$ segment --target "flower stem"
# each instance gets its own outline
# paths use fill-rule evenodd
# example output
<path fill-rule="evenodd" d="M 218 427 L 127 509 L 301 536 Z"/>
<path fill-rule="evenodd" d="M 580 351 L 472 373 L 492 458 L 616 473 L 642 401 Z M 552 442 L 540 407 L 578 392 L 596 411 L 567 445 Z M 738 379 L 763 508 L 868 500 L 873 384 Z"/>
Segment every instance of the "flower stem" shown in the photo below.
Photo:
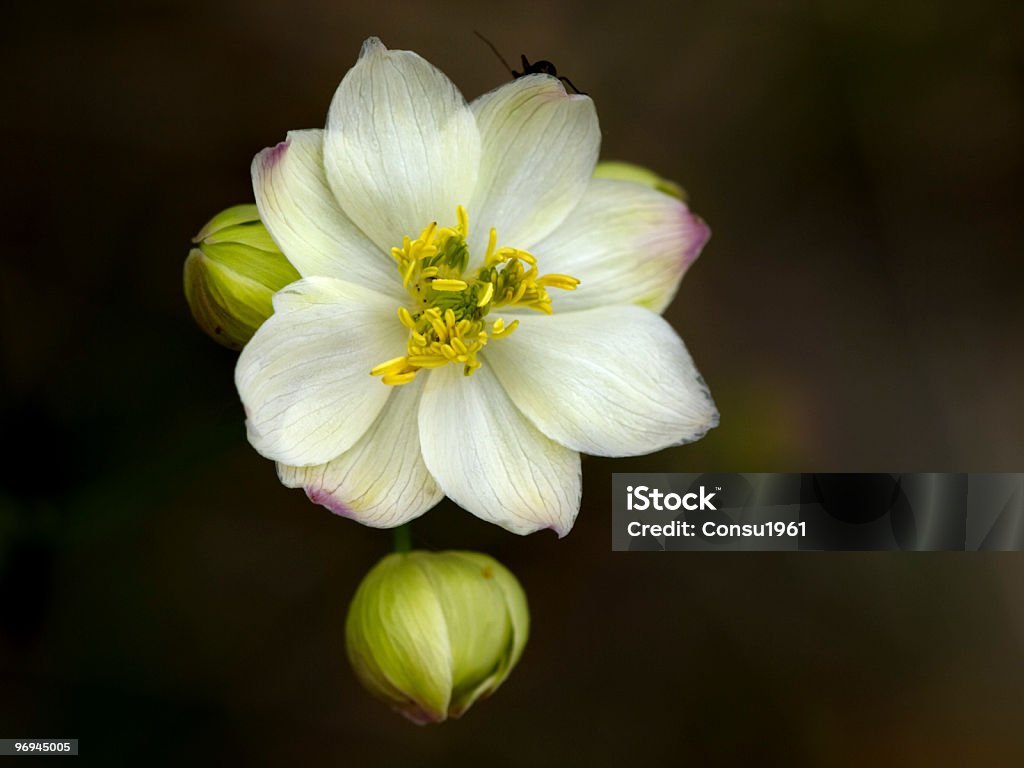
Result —
<path fill-rule="evenodd" d="M 407 552 L 411 550 L 412 546 L 412 537 L 411 524 L 407 523 L 394 528 L 394 552 Z"/>

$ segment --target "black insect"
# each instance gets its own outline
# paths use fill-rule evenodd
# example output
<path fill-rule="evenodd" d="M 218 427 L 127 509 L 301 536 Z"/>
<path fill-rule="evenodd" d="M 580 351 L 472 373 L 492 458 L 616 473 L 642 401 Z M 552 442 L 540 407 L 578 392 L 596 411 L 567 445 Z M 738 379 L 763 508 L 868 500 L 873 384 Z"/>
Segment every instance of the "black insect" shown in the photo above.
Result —
<path fill-rule="evenodd" d="M 532 74 L 546 74 L 556 78 L 571 88 L 574 93 L 581 95 L 589 95 L 578 89 L 568 77 L 559 75 L 553 62 L 546 60 L 541 60 L 531 63 L 523 53 L 521 59 L 523 71 L 516 71 L 511 67 L 493 43 L 480 33 L 474 30 L 475 34 L 491 49 L 510 73 L 514 79 Z"/>

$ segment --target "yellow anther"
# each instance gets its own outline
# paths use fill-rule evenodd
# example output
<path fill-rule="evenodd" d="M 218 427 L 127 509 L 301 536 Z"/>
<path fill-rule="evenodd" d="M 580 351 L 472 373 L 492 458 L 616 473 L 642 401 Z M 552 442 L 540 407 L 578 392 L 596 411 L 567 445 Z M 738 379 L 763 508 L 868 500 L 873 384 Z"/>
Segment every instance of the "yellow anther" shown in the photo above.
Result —
<path fill-rule="evenodd" d="M 376 366 L 370 371 L 370 375 L 374 376 L 392 374 L 402 370 L 405 366 L 407 362 L 407 357 L 401 356 L 387 361 Z"/>
<path fill-rule="evenodd" d="M 549 287 L 558 288 L 564 290 L 575 290 L 580 283 L 579 279 L 568 275 L 553 273 L 542 276 L 536 280 L 537 285 L 544 287 Z"/>
<path fill-rule="evenodd" d="M 506 326 L 500 318 L 498 322 L 497 320 L 492 328 L 491 338 L 503 338 L 511 334 L 519 325 L 519 320 L 514 320 Z M 499 328 L 499 323 L 501 324 Z"/>
<path fill-rule="evenodd" d="M 443 342 L 447 341 L 448 335 L 447 327 L 445 325 L 437 314 L 428 314 L 427 318 L 430 324 L 437 335 L 438 339 Z"/>
<path fill-rule="evenodd" d="M 435 279 L 430 282 L 430 287 L 437 291 L 448 292 L 460 292 L 466 289 L 468 285 L 465 281 L 456 279 Z"/>
<path fill-rule="evenodd" d="M 431 244 L 437 229 L 438 224 L 435 220 L 425 228 L 421 233 L 418 239 L 427 245 Z"/>
<path fill-rule="evenodd" d="M 401 323 L 406 327 L 410 329 L 415 329 L 415 322 L 408 310 L 404 307 L 398 307 L 398 316 Z"/>
<path fill-rule="evenodd" d="M 449 362 L 444 356 L 434 355 L 411 355 L 407 358 L 409 364 L 418 368 L 431 368 L 443 366 Z"/>
<path fill-rule="evenodd" d="M 494 286 L 492 282 L 487 282 L 477 301 L 477 307 L 484 307 L 489 303 L 494 293 Z"/>
<path fill-rule="evenodd" d="M 497 238 L 497 234 L 496 229 L 492 227 L 489 233 L 489 238 L 487 248 L 485 253 L 484 262 L 485 266 L 490 266 L 494 258 Z"/>
<path fill-rule="evenodd" d="M 410 372 L 398 374 L 388 374 L 383 376 L 382 381 L 383 384 L 394 386 L 402 385 L 410 382 L 415 378 L 417 371 L 410 371 Z"/>
<path fill-rule="evenodd" d="M 403 287 L 408 288 L 414 271 L 417 265 L 417 261 L 410 261 L 403 271 Z"/>
<path fill-rule="evenodd" d="M 459 205 L 456 210 L 456 214 L 458 222 L 458 228 L 463 237 L 467 237 L 469 232 L 468 217 L 466 210 L 463 206 Z"/>

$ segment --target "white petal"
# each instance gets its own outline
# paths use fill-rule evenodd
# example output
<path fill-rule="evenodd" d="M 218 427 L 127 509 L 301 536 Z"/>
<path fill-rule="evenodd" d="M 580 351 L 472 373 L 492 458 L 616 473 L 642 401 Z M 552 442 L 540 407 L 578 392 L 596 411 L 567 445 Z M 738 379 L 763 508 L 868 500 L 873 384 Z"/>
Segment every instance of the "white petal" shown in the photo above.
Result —
<path fill-rule="evenodd" d="M 364 45 L 358 62 L 346 75 L 335 94 L 328 115 L 324 151 L 328 179 L 336 198 L 351 219 L 387 253 L 406 236 L 414 237 L 433 221 L 455 225 L 456 206 L 466 205 L 473 190 L 479 165 L 480 141 L 474 118 L 460 93 L 445 75 L 413 52 L 388 50 L 375 38 L 369 38 Z"/>
<path fill-rule="evenodd" d="M 519 78 L 475 100 L 471 106 L 479 128 L 482 142 L 480 172 L 470 212 L 472 254 L 486 246 L 490 227 L 497 227 L 498 245 L 528 249 L 562 222 L 583 196 L 597 160 L 600 142 L 600 132 L 594 106 L 589 96 L 567 95 L 561 81 L 546 75 L 533 75 Z"/>
<path fill-rule="evenodd" d="M 235 383 L 246 410 L 249 440 L 257 451 L 268 458 L 294 465 L 311 465 L 326 462 L 352 447 L 371 425 L 390 394 L 390 388 L 368 373 L 375 365 L 404 353 L 407 332 L 395 315 L 395 301 L 358 285 L 330 278 L 316 277 L 294 283 L 274 295 L 274 313 L 259 329 L 241 353 L 236 368 Z"/>
<path fill-rule="evenodd" d="M 400 298 L 403 293 L 394 261 L 363 234 L 341 209 L 328 186 L 323 165 L 323 130 L 289 131 L 286 141 L 258 153 L 252 163 L 253 188 L 261 219 L 286 257 L 304 277 L 319 276 L 333 277 L 368 286 Z"/>
<path fill-rule="evenodd" d="M 545 435 L 574 450 L 602 456 L 625 456 L 649 453 L 668 446 L 697 440 L 718 423 L 718 414 L 709 392 L 680 338 L 663 318 L 639 307 L 617 306 L 550 316 L 519 317 L 520 327 L 511 335 L 487 345 L 485 366 L 492 366 L 509 396 Z"/>
<path fill-rule="evenodd" d="M 532 249 L 542 273 L 569 274 L 582 280 L 574 292 L 551 291 L 555 312 L 563 312 L 613 304 L 637 304 L 661 314 L 674 297 L 684 273 L 697 257 L 710 236 L 707 225 L 678 200 L 641 184 L 594 178 L 579 205 L 559 228 Z"/>
<path fill-rule="evenodd" d="M 527 534 L 543 528 L 553 528 L 561 537 L 569 532 L 579 509 L 581 487 L 579 455 L 547 438 L 533 427 L 511 402 L 492 372 L 485 366 L 466 378 L 460 365 L 450 364 L 430 372 L 419 412 L 420 440 L 426 465 L 446 494 L 461 506 L 477 516 L 519 534 Z"/>
<path fill-rule="evenodd" d="M 278 464 L 280 480 L 288 487 L 303 487 L 311 500 L 324 506 L 336 514 L 352 518 L 368 526 L 384 528 L 397 526 L 419 516 L 437 504 L 444 495 L 428 471 L 421 456 L 417 418 L 424 376 L 409 384 L 395 387 L 374 423 L 353 447 L 332 461 L 314 467 L 296 467 Z"/>

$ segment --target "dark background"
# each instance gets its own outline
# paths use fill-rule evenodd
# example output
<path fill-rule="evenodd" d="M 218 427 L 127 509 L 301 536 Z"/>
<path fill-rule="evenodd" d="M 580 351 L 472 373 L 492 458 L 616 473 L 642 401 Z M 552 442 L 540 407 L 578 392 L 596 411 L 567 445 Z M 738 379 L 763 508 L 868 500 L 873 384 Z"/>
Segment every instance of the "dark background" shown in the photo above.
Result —
<path fill-rule="evenodd" d="M 79 737 L 85 762 L 104 765 L 567 765 L 572 764 L 1007 765 L 1024 763 L 1024 558 L 1015 554 L 611 554 L 609 478 L 612 471 L 1021 471 L 1024 467 L 1023 354 L 1024 71 L 1021 5 L 1009 2 L 565 2 L 557 4 L 234 2 L 30 4 L 5 10 L 0 32 L 5 103 L 0 280 L 0 737 Z M 278 485 L 272 466 L 248 447 L 232 378 L 234 358 L 193 327 L 180 286 L 190 236 L 216 211 L 251 198 L 249 161 L 292 128 L 321 126 L 334 89 L 368 34 L 423 54 L 472 98 L 508 77 L 472 29 L 490 36 L 507 57 L 550 58 L 596 101 L 604 133 L 602 157 L 640 162 L 683 184 L 715 234 L 669 312 L 713 390 L 723 424 L 698 444 L 626 461 L 586 459 L 583 510 L 571 535 L 516 538 L 444 502 L 415 527 L 422 546 L 475 548 L 492 553 L 518 573 L 531 598 L 534 633 L 521 664 L 498 694 L 457 722 L 417 729 L 361 691 L 343 657 L 344 610 L 360 577 L 390 547 L 389 535 L 337 518 Z"/>

